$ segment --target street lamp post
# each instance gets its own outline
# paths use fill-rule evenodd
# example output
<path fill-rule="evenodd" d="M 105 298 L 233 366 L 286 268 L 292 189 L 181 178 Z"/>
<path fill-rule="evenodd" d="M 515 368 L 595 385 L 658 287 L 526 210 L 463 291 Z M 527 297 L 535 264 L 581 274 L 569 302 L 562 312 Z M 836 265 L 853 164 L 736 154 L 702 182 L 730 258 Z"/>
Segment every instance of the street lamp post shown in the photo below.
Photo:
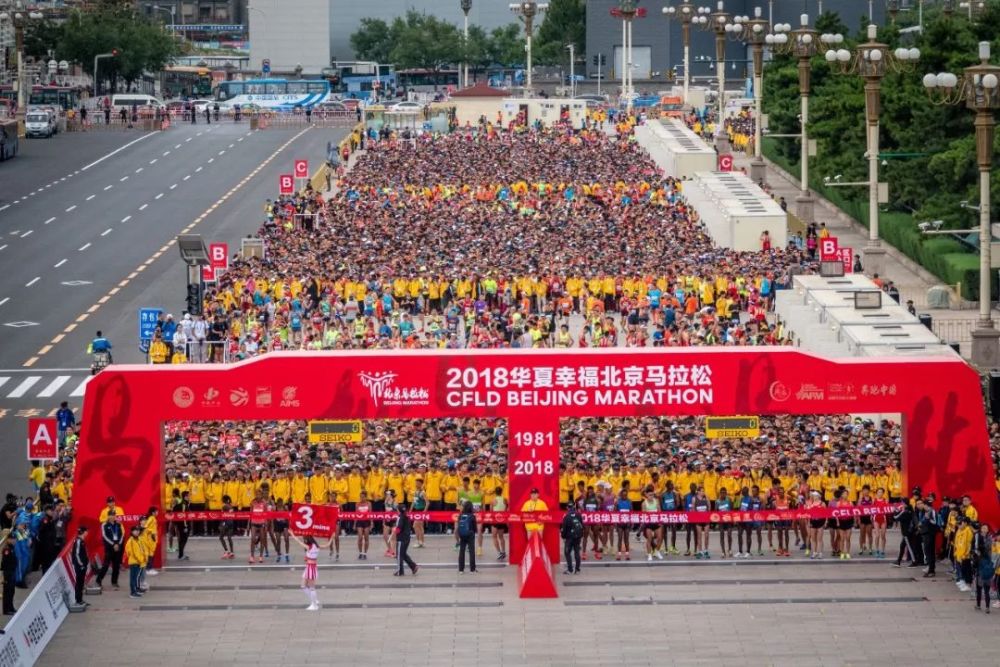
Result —
<path fill-rule="evenodd" d="M 978 20 L 985 12 L 986 8 L 986 4 L 984 0 L 971 0 L 959 3 L 959 7 L 966 10 L 969 21 Z"/>
<path fill-rule="evenodd" d="M 705 7 L 699 10 L 707 18 L 706 22 L 698 24 L 705 30 L 715 32 L 717 79 L 718 77 L 718 107 L 715 142 L 716 151 L 720 155 L 730 154 L 730 146 L 724 122 L 725 118 L 725 60 L 726 38 L 727 34 L 726 27 L 730 22 L 730 15 L 724 11 L 724 0 L 718 0 L 716 12 L 712 12 Z"/>
<path fill-rule="evenodd" d="M 18 134 L 24 134 L 24 122 L 27 104 L 29 98 L 26 90 L 27 86 L 24 67 L 24 29 L 28 20 L 38 20 L 44 16 L 39 12 L 32 11 L 25 13 L 21 1 L 19 0 L 14 4 L 14 13 L 4 12 L 0 13 L 0 21 L 13 23 L 15 34 L 15 49 L 17 61 L 16 74 L 17 106 L 15 117 L 18 124 Z"/>
<path fill-rule="evenodd" d="M 619 5 L 612 13 L 622 17 L 622 96 L 625 101 L 627 113 L 632 111 L 634 98 L 632 50 L 632 27 L 634 18 L 640 13 L 635 0 L 619 0 Z"/>
<path fill-rule="evenodd" d="M 810 155 L 808 134 L 809 100 L 811 89 L 811 59 L 818 51 L 818 40 L 825 41 L 829 39 L 831 44 L 843 43 L 843 37 L 824 35 L 818 39 L 816 30 L 809 27 L 809 16 L 803 13 L 800 17 L 800 27 L 794 31 L 789 24 L 774 25 L 774 35 L 768 35 L 765 41 L 777 51 L 793 54 L 798 60 L 798 71 L 800 102 L 800 194 L 796 197 L 797 215 L 807 225 L 813 223 L 815 202 L 809 187 L 809 159 Z"/>
<path fill-rule="evenodd" d="M 754 156 L 751 161 L 751 177 L 753 181 L 759 183 L 765 181 L 765 165 L 761 150 L 762 128 L 763 63 L 763 51 L 769 28 L 768 21 L 762 17 L 762 10 L 759 6 L 754 11 L 754 18 L 750 19 L 746 17 L 734 17 L 734 23 L 726 25 L 726 30 L 737 39 L 750 46 L 752 51 L 753 72 L 754 112 Z"/>
<path fill-rule="evenodd" d="M 548 10 L 548 3 L 539 3 L 532 0 L 527 0 L 519 3 L 511 3 L 509 7 L 520 19 L 525 28 L 526 42 L 526 89 L 530 93 L 532 86 L 532 38 L 535 18 L 541 12 Z"/>
<path fill-rule="evenodd" d="M 974 121 L 980 189 L 979 220 L 980 243 L 979 316 L 976 329 L 972 333 L 972 362 L 979 367 L 995 367 L 1000 359 L 1000 332 L 993 326 L 991 302 L 991 257 L 990 184 L 995 126 L 994 112 L 1000 108 L 1000 67 L 990 64 L 990 41 L 979 42 L 979 64 L 965 68 L 961 78 L 952 73 L 926 74 L 922 82 L 935 103 L 956 105 L 963 104 L 976 113 Z"/>
<path fill-rule="evenodd" d="M 886 6 L 887 14 L 889 15 L 891 24 L 895 24 L 897 16 L 900 10 L 900 0 L 886 0 Z"/>
<path fill-rule="evenodd" d="M 570 80 L 571 98 L 575 98 L 576 96 L 575 62 L 575 43 L 571 43 L 566 46 L 566 48 L 569 52 L 570 68 Z"/>
<path fill-rule="evenodd" d="M 176 5 L 171 5 L 170 9 L 162 7 L 158 5 L 153 5 L 152 10 L 163 12 L 169 14 L 171 23 L 171 33 L 176 37 L 177 34 L 176 29 L 176 22 L 175 17 Z"/>
<path fill-rule="evenodd" d="M 463 12 L 464 18 L 463 35 L 463 39 L 466 49 L 468 49 L 469 29 L 469 13 L 472 7 L 472 0 L 460 0 L 460 7 Z M 463 65 L 462 84 L 462 88 L 468 87 L 468 76 L 469 72 L 467 56 Z"/>
<path fill-rule="evenodd" d="M 686 0 L 677 7 L 670 6 L 662 8 L 663 13 L 669 18 L 676 16 L 681 22 L 683 42 L 683 66 L 684 70 L 683 81 L 683 98 L 685 106 L 689 104 L 690 66 L 690 28 L 692 23 L 699 24 L 707 23 L 707 17 L 692 3 Z"/>
<path fill-rule="evenodd" d="M 915 48 L 898 48 L 893 51 L 886 44 L 876 41 L 878 27 L 871 23 L 867 29 L 868 41 L 857 45 L 854 54 L 843 48 L 837 49 L 829 48 L 824 56 L 831 65 L 838 64 L 843 73 L 857 73 L 864 81 L 866 112 L 867 157 L 869 166 L 869 241 L 863 252 L 865 268 L 868 274 L 884 273 L 885 253 L 879 234 L 879 187 L 878 176 L 879 154 L 879 123 L 881 100 L 881 83 L 889 67 L 901 69 L 919 58 L 920 52 Z"/>

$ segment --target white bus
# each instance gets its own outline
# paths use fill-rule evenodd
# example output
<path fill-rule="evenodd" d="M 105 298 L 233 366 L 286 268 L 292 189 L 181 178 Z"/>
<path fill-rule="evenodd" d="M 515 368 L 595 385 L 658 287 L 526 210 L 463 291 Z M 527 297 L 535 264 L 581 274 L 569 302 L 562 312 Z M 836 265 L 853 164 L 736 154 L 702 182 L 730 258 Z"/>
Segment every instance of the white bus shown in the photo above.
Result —
<path fill-rule="evenodd" d="M 331 100 L 330 83 L 325 80 L 308 80 L 263 79 L 259 80 L 231 81 L 218 82 L 216 89 L 215 98 L 221 106 L 231 108 L 236 105 L 246 108 L 254 106 L 279 111 L 290 111 L 296 108 L 310 108 Z"/>

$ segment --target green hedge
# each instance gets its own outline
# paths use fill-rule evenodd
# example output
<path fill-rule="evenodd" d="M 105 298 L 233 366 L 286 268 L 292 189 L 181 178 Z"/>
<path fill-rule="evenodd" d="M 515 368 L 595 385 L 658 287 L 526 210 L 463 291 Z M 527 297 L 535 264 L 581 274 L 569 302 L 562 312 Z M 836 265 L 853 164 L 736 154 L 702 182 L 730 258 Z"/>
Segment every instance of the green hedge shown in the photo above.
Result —
<path fill-rule="evenodd" d="M 979 256 L 953 238 L 938 236 L 925 236 L 921 234 L 912 215 L 898 212 L 882 212 L 879 218 L 880 237 L 922 266 L 946 284 L 953 286 L 960 283 L 962 298 L 974 301 L 978 299 Z M 811 175 L 810 186 L 818 194 L 832 203 L 853 219 L 868 228 L 868 200 L 853 200 L 846 198 L 838 188 L 830 188 Z M 795 177 L 800 173 L 800 165 L 777 151 L 775 139 L 765 138 L 762 147 L 764 155 L 775 164 Z M 997 292 L 998 274 L 993 274 L 993 292 Z"/>

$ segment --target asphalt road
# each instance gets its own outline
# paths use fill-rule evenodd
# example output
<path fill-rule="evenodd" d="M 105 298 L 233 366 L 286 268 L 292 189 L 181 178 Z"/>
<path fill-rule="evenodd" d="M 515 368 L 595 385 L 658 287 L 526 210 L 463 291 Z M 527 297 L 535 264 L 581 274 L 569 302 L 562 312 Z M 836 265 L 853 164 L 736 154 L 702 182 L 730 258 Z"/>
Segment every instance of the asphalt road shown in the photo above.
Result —
<path fill-rule="evenodd" d="M 0 491 L 27 492 L 25 453 L 26 416 L 48 416 L 64 399 L 79 407 L 90 360 L 84 350 L 99 328 L 113 341 L 116 362 L 137 363 L 144 359 L 137 346 L 137 312 L 140 307 L 161 307 L 178 316 L 184 309 L 186 272 L 173 239 L 180 233 L 201 234 L 206 242 L 228 242 L 231 253 L 239 249 L 239 240 L 259 228 L 264 199 L 275 195 L 279 173 L 291 173 L 294 158 L 307 158 L 314 167 L 323 161 L 327 141 L 339 141 L 346 129 L 272 129 L 250 132 L 245 124 L 179 125 L 162 132 L 62 134 L 52 139 L 26 140 L 18 157 L 0 166 Z"/>

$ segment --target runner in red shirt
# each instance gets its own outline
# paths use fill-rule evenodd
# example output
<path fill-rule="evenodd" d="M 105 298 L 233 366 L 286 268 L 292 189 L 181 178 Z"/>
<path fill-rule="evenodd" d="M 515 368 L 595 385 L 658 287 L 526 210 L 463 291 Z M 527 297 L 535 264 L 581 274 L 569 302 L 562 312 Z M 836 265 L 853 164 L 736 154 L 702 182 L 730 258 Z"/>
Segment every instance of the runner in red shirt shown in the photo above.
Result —
<path fill-rule="evenodd" d="M 252 501 L 250 510 L 251 514 L 250 522 L 251 540 L 249 564 L 253 564 L 255 550 L 258 554 L 256 562 L 263 563 L 264 552 L 266 545 L 267 504 L 261 491 L 258 491 L 254 501 Z"/>

